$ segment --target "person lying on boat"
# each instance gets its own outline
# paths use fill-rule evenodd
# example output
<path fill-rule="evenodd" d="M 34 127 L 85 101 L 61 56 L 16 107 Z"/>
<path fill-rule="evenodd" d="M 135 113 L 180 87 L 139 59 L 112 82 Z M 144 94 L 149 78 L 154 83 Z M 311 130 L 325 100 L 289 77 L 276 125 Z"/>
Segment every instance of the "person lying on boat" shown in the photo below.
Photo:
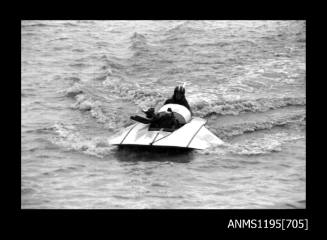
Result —
<path fill-rule="evenodd" d="M 185 88 L 181 86 L 177 86 L 174 91 L 174 92 L 173 96 L 165 101 L 164 105 L 169 104 L 179 104 L 184 106 L 192 113 L 191 109 L 185 96 Z"/>
<path fill-rule="evenodd" d="M 146 118 L 145 118 L 138 116 L 131 116 L 131 119 L 145 124 L 151 123 L 151 127 L 154 128 L 164 128 L 177 129 L 183 125 L 174 115 L 174 114 L 170 108 L 167 109 L 167 112 L 163 112 L 155 113 L 155 109 L 154 108 L 150 108 L 146 111 L 142 111 L 146 114 Z M 185 88 L 181 86 L 177 86 L 174 91 L 174 92 L 173 96 L 165 101 L 164 105 L 169 104 L 177 104 L 181 105 L 185 107 L 192 113 L 191 109 L 186 99 L 185 94 Z"/>

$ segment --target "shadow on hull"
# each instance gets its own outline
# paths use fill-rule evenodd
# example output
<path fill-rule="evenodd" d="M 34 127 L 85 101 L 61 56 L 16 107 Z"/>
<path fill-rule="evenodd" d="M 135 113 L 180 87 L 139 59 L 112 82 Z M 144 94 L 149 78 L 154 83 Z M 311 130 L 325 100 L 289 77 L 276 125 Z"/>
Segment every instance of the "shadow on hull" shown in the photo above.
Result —
<path fill-rule="evenodd" d="M 147 146 L 125 145 L 121 145 L 116 147 L 117 148 L 114 154 L 117 159 L 121 161 L 128 161 L 132 162 L 141 161 L 152 161 L 167 162 L 186 163 L 190 162 L 193 158 L 193 152 L 191 148 L 169 147 Z"/>

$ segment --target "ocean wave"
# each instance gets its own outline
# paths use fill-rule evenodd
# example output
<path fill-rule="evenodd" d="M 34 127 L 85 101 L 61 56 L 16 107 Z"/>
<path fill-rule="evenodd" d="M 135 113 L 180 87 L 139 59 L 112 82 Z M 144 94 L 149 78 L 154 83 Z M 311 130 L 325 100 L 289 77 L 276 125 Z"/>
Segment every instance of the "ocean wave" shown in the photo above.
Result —
<path fill-rule="evenodd" d="M 117 77 L 108 77 L 104 82 L 103 80 L 103 85 L 113 94 L 120 97 L 122 99 L 130 101 L 137 105 L 141 108 L 145 108 L 154 107 L 161 104 L 165 100 L 165 96 L 161 94 L 161 93 L 157 91 L 153 91 L 153 89 L 147 89 L 142 87 L 135 83 L 130 83 L 122 82 L 122 79 Z"/>
<path fill-rule="evenodd" d="M 141 34 L 139 34 L 135 32 L 131 38 L 130 37 L 131 43 L 131 44 L 130 48 L 133 49 L 142 49 L 147 46 L 147 40 L 145 36 Z"/>
<path fill-rule="evenodd" d="M 144 35 L 136 33 L 134 33 L 134 35 L 130 38 L 131 42 L 131 44 L 128 48 L 134 52 L 133 57 L 139 57 L 143 55 L 144 54 L 148 54 L 150 50 L 147 41 L 146 37 Z"/>
<path fill-rule="evenodd" d="M 79 85 L 72 88 L 67 91 L 66 96 L 73 97 L 76 101 L 72 106 L 72 108 L 83 112 L 87 112 L 99 123 L 103 124 L 105 129 L 112 130 L 116 129 L 118 125 L 125 124 L 131 120 L 124 117 L 126 116 L 122 114 L 118 114 L 114 109 L 108 112 L 104 111 L 103 102 L 104 101 L 98 100 L 102 98 L 97 99 L 93 96 L 91 96 L 86 92 L 80 89 L 85 87 Z"/>
<path fill-rule="evenodd" d="M 198 38 L 203 38 L 205 33 L 204 34 L 205 31 L 201 25 L 202 25 L 200 21 L 186 21 L 164 32 L 164 38 L 160 40 L 160 43 L 170 48 L 175 46 L 179 47 L 175 49 L 177 50 L 182 50 L 187 47 L 196 47 L 196 45 L 194 45 L 194 41 L 198 41 Z"/>
<path fill-rule="evenodd" d="M 51 41 L 57 41 L 68 40 L 71 38 L 65 37 L 59 37 L 61 38 L 57 38 Z"/>
<path fill-rule="evenodd" d="M 198 153 L 207 155 L 210 154 L 217 154 L 222 156 L 231 154 L 236 155 L 250 156 L 270 154 L 274 152 L 278 152 L 282 151 L 284 144 L 288 142 L 293 141 L 300 140 L 306 138 L 300 134 L 288 134 L 284 132 L 280 132 L 273 134 L 266 134 L 261 137 L 254 138 L 248 139 L 240 143 L 232 143 L 224 142 L 223 144 L 210 149 L 200 150 L 197 151 Z M 251 164 L 260 163 L 257 161 L 255 162 L 251 162 Z"/>
<path fill-rule="evenodd" d="M 306 38 L 305 37 L 301 37 L 296 40 L 296 41 L 301 43 L 305 43 L 306 42 Z"/>
<path fill-rule="evenodd" d="M 95 43 L 96 46 L 100 48 L 103 47 L 108 47 L 108 42 L 104 41 L 99 41 Z"/>
<path fill-rule="evenodd" d="M 32 32 L 23 32 L 21 33 L 23 38 L 23 36 L 31 36 L 38 35 L 36 33 Z"/>
<path fill-rule="evenodd" d="M 203 33 L 204 31 L 205 30 L 199 27 L 196 27 L 196 23 L 202 23 L 200 22 L 189 21 L 185 21 L 176 26 L 172 28 L 167 31 L 166 30 L 166 34 L 171 35 L 179 34 L 192 33 Z"/>
<path fill-rule="evenodd" d="M 294 125 L 304 126 L 306 117 L 304 113 L 299 113 L 293 115 L 274 118 L 265 118 L 261 120 L 259 119 L 256 121 L 242 121 L 241 123 L 229 124 L 225 126 L 211 126 L 210 128 L 216 135 L 224 140 L 247 133 L 255 132 L 257 131 L 268 130 L 272 129 L 276 127 L 286 127 Z"/>
<path fill-rule="evenodd" d="M 306 106 L 306 97 L 283 97 L 281 98 L 262 98 L 250 100 L 244 99 L 246 100 L 226 101 L 208 101 L 202 100 L 195 102 L 192 107 L 195 114 L 206 118 L 215 115 L 238 115 L 242 113 L 249 112 L 264 112 L 270 110 L 284 107 L 289 106 Z"/>
<path fill-rule="evenodd" d="M 78 77 L 70 76 L 72 77 L 65 77 L 64 80 L 75 82 L 79 82 L 82 80 Z"/>
<path fill-rule="evenodd" d="M 103 124 L 105 128 L 111 130 L 116 129 L 118 125 L 125 125 L 131 121 L 127 115 L 129 113 L 120 114 L 122 113 L 117 113 L 118 109 L 110 108 L 110 111 L 104 111 L 104 103 L 109 100 L 99 96 L 93 96 L 92 91 L 86 86 L 76 82 L 73 86 L 65 90 L 65 96 L 72 97 L 76 100 L 72 107 L 84 112 L 89 112 L 92 117 L 95 118 L 97 122 Z M 154 91 L 151 89 L 147 89 L 133 83 L 124 83 L 121 78 L 113 77 L 108 77 L 102 83 L 105 88 L 104 91 L 110 95 L 109 102 L 116 101 L 115 99 L 119 99 L 119 101 L 128 101 L 135 104 L 138 108 L 136 111 L 140 109 L 147 109 L 151 107 L 161 106 L 166 98 L 159 92 Z"/>
<path fill-rule="evenodd" d="M 85 50 L 84 49 L 80 49 L 76 48 L 78 49 L 72 49 L 73 52 L 85 52 Z"/>
<path fill-rule="evenodd" d="M 109 60 L 107 56 L 105 55 L 103 55 L 99 58 L 96 59 L 103 63 L 101 63 L 98 70 L 96 70 L 98 76 L 95 77 L 94 80 L 101 81 L 107 80 L 106 79 L 106 78 L 112 75 L 120 75 L 124 73 L 124 71 L 125 67 L 121 64 L 120 64 L 113 60 Z"/>
<path fill-rule="evenodd" d="M 208 43 L 192 44 L 192 46 L 205 47 L 203 48 L 210 47 L 222 47 L 227 46 L 232 44 L 231 42 L 227 41 L 219 41 L 221 42 Z"/>
<path fill-rule="evenodd" d="M 36 193 L 36 190 L 32 188 L 24 187 L 23 188 L 22 186 L 21 191 L 22 196 L 25 195 Z"/>
<path fill-rule="evenodd" d="M 301 108 L 306 104 L 305 98 L 284 98 L 263 98 L 252 100 L 222 101 L 216 102 L 209 99 L 191 103 L 191 105 L 194 115 L 209 119 L 214 124 L 214 119 L 223 116 L 240 116 L 245 117 L 245 114 L 263 114 L 271 117 L 265 117 L 255 116 L 241 123 L 238 121 L 232 124 L 225 124 L 217 127 L 213 125 L 215 133 L 220 137 L 225 139 L 245 133 L 268 129 L 278 126 L 284 126 L 290 124 L 305 124 L 306 117 L 305 114 L 305 109 Z M 103 91 L 110 95 L 110 101 L 115 101 L 116 98 L 120 101 L 128 101 L 135 104 L 140 109 L 156 108 L 161 106 L 168 97 L 159 91 L 155 91 L 141 86 L 135 83 L 127 82 L 121 77 L 108 76 L 102 83 L 104 87 Z M 109 129 L 114 129 L 118 123 L 122 122 L 126 123 L 130 118 L 122 119 L 123 116 L 117 118 L 116 114 L 113 107 L 110 112 L 104 111 L 103 105 L 106 100 L 93 94 L 89 87 L 85 86 L 77 81 L 73 86 L 65 90 L 65 95 L 69 97 L 73 97 L 76 101 L 72 107 L 84 112 L 88 111 L 98 122 L 103 124 Z M 282 114 L 274 116 L 270 111 L 284 109 Z M 287 107 L 296 108 L 294 113 L 287 114 Z"/>
<path fill-rule="evenodd" d="M 51 142 L 55 144 L 65 148 L 71 150 L 82 152 L 86 154 L 91 155 L 102 158 L 108 154 L 112 151 L 113 147 L 109 145 L 106 137 L 89 137 L 81 135 L 81 134 L 75 126 L 63 124 L 64 123 L 57 123 L 53 126 L 54 132 L 58 135 L 52 138 L 51 137 Z"/>
<path fill-rule="evenodd" d="M 98 107 L 98 105 L 99 103 L 94 101 L 89 97 L 85 94 L 80 93 L 76 95 L 75 96 L 76 102 L 74 106 L 74 108 L 78 108 L 80 110 L 84 111 L 88 111 L 92 109 L 93 108 Z"/>
<path fill-rule="evenodd" d="M 92 94 L 93 90 L 90 89 L 90 86 L 83 84 L 79 82 L 75 82 L 71 87 L 62 91 L 66 95 L 64 96 L 70 97 L 75 99 L 76 101 L 71 107 L 80 111 L 85 112 L 89 112 L 92 117 L 99 123 L 102 123 L 106 129 L 114 129 L 117 127 L 117 123 L 125 123 L 121 118 L 121 114 L 116 114 L 115 110 L 108 113 L 104 112 L 103 107 L 104 101 L 103 97 Z M 114 93 L 111 90 L 110 93 Z"/>
<path fill-rule="evenodd" d="M 190 102 L 194 115 L 199 117 L 206 118 L 212 123 L 211 127 L 217 136 L 226 140 L 231 137 L 241 135 L 248 132 L 253 132 L 273 128 L 277 126 L 283 126 L 293 124 L 304 125 L 306 119 L 304 107 L 306 103 L 306 99 L 302 97 L 284 97 L 282 98 L 266 98 L 230 101 L 220 101 L 208 99 L 204 100 L 196 100 L 200 98 L 195 98 L 195 101 Z M 123 77 L 109 76 L 104 76 L 105 80 L 102 83 L 103 88 L 99 94 L 106 93 L 102 96 L 96 94 L 97 90 L 85 85 L 80 82 L 76 82 L 69 88 L 65 90 L 66 97 L 73 97 L 76 101 L 72 108 L 85 112 L 88 112 L 97 122 L 102 124 L 109 129 L 114 129 L 123 124 L 130 122 L 129 113 L 121 114 L 117 114 L 118 109 L 110 107 L 110 111 L 104 107 L 107 100 L 112 103 L 117 100 L 122 101 L 127 101 L 136 105 L 135 113 L 141 109 L 147 109 L 151 107 L 157 108 L 161 106 L 168 97 L 160 91 L 153 91 L 153 89 L 145 87 L 133 82 L 125 81 Z M 228 118 L 230 116 L 240 116 L 244 121 L 239 121 L 229 124 L 216 125 L 214 122 L 216 117 L 220 121 L 222 116 Z M 282 111 L 281 114 L 274 115 L 273 110 Z M 289 113 L 288 107 L 294 110 Z M 252 113 L 256 116 L 248 118 Z M 106 101 L 105 96 L 110 96 Z M 258 116 L 254 114 L 262 114 Z"/>
<path fill-rule="evenodd" d="M 84 86 L 78 82 L 77 82 L 72 85 L 72 86 L 67 89 L 63 90 L 63 91 L 67 97 L 75 97 L 75 96 L 84 92 Z M 71 79 L 72 78 L 68 79 L 71 80 Z"/>
<path fill-rule="evenodd" d="M 81 68 L 90 67 L 91 65 L 84 63 L 73 63 L 68 65 L 71 67 L 76 68 Z M 62 50 L 61 48 L 60 50 Z"/>
<path fill-rule="evenodd" d="M 53 132 L 54 128 L 53 126 L 47 126 L 49 127 L 44 127 L 33 129 L 25 130 L 24 133 L 46 133 Z"/>
<path fill-rule="evenodd" d="M 257 46 L 257 44 L 255 42 L 247 40 L 237 40 L 232 41 L 219 41 L 215 42 L 197 43 L 193 43 L 190 45 L 186 44 L 186 46 L 199 47 L 204 48 L 217 47 L 221 48 L 229 46 L 233 46 L 248 47 L 252 48 Z"/>
<path fill-rule="evenodd" d="M 146 37 L 143 35 L 136 32 L 134 32 L 134 34 L 129 38 L 133 41 L 139 41 L 146 42 Z"/>
<path fill-rule="evenodd" d="M 124 70 L 126 68 L 125 65 L 121 64 L 118 59 L 110 59 L 105 55 L 103 55 L 98 59 L 104 63 L 104 68 L 109 68 L 113 70 Z"/>
<path fill-rule="evenodd" d="M 291 141 L 297 140 L 304 139 L 304 136 L 300 135 L 293 135 L 293 136 L 286 133 L 278 133 L 276 134 L 268 134 L 263 137 L 254 139 L 247 140 L 244 142 L 240 144 L 231 144 L 228 149 L 228 152 L 231 153 L 239 155 L 257 155 L 268 154 L 274 152 L 278 152 L 282 150 L 282 147 L 284 143 Z"/>
<path fill-rule="evenodd" d="M 54 170 L 44 172 L 41 174 L 45 176 L 56 175 L 60 173 L 66 173 L 75 172 L 85 167 L 85 165 L 81 164 L 76 164 L 71 166 L 65 167 L 60 167 Z"/>
<path fill-rule="evenodd" d="M 23 98 L 36 96 L 36 94 L 31 93 L 21 92 L 21 97 Z"/>
<path fill-rule="evenodd" d="M 109 121 L 108 117 L 104 113 L 101 107 L 102 103 L 100 101 L 92 99 L 92 97 L 90 97 L 85 94 L 80 94 L 75 96 L 76 102 L 72 107 L 81 111 L 89 111 L 91 115 L 91 116 L 95 118 L 97 122 L 101 123 L 105 123 Z"/>
<path fill-rule="evenodd" d="M 52 26 L 54 25 L 42 23 L 30 23 L 24 22 L 26 23 L 22 23 L 22 27 L 45 27 Z"/>
<path fill-rule="evenodd" d="M 289 203 L 281 203 L 275 204 L 269 208 L 274 209 L 305 209 L 306 205 L 306 200 L 302 200 L 298 201 Z"/>
<path fill-rule="evenodd" d="M 63 25 L 66 26 L 71 27 L 80 26 L 78 24 L 70 22 L 64 22 Z"/>

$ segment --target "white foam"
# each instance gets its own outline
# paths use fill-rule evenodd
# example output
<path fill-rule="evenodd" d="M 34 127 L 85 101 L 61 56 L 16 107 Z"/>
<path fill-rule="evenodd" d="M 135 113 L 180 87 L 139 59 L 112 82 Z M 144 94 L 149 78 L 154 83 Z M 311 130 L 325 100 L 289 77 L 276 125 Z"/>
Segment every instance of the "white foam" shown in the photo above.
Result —
<path fill-rule="evenodd" d="M 54 126 L 54 130 L 58 135 L 50 140 L 55 144 L 70 150 L 73 150 L 91 155 L 102 158 L 108 154 L 112 151 L 113 147 L 109 146 L 107 142 L 107 137 L 90 137 L 84 136 L 77 130 L 75 126 L 63 124 L 64 123 L 56 123 Z"/>
<path fill-rule="evenodd" d="M 291 141 L 302 139 L 304 139 L 304 135 L 290 135 L 286 133 L 278 133 L 274 134 L 267 134 L 262 137 L 258 138 L 252 139 L 247 140 L 242 143 L 236 144 L 231 144 L 229 147 L 228 151 L 235 154 L 242 155 L 251 155 L 268 154 L 272 152 L 278 152 L 282 150 L 282 147 L 284 143 Z"/>

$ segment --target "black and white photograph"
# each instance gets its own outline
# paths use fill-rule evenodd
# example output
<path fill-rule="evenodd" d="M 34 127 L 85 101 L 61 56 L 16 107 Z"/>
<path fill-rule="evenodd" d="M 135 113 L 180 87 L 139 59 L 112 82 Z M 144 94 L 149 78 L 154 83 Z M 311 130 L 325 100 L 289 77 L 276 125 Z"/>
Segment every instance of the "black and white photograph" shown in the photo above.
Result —
<path fill-rule="evenodd" d="M 21 209 L 233 209 L 306 209 L 306 20 L 21 20 Z"/>

